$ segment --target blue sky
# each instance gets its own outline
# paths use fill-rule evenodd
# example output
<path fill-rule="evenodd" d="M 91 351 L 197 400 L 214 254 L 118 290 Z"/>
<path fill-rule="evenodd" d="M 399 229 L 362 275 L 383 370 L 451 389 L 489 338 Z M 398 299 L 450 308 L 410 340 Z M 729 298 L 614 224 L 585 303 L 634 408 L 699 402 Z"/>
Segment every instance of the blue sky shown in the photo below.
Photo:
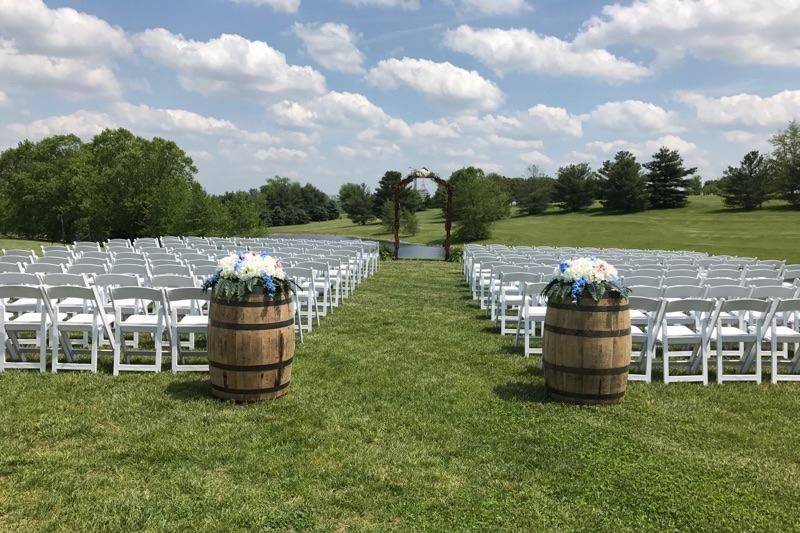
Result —
<path fill-rule="evenodd" d="M 645 159 L 662 144 L 680 149 L 689 163 L 710 179 L 754 148 L 767 150 L 769 135 L 800 114 L 800 0 L 642 0 L 617 3 L 585 0 L 194 0 L 80 1 L 0 0 L 0 148 L 55 133 L 74 132 L 87 139 L 105 127 L 124 126 L 143 136 L 173 138 L 192 155 L 199 169 L 198 179 L 212 192 L 255 187 L 276 173 L 312 183 L 333 194 L 346 180 L 375 184 L 385 170 L 425 166 L 445 176 L 460 166 L 473 164 L 509 175 L 522 175 L 531 162 L 551 173 L 564 163 L 586 161 L 596 166 L 622 148 Z"/>

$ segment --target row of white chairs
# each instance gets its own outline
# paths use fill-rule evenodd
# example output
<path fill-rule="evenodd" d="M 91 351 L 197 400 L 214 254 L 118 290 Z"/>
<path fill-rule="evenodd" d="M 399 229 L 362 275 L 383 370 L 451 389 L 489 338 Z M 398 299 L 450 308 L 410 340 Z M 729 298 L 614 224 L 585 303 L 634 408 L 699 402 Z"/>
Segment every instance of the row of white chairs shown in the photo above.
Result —
<path fill-rule="evenodd" d="M 661 349 L 665 382 L 684 381 L 708 381 L 708 358 L 717 357 L 717 381 L 761 380 L 761 355 L 763 346 L 768 345 L 771 356 L 773 382 L 800 379 L 800 338 L 797 306 L 800 302 L 800 289 L 796 282 L 785 282 L 778 279 L 772 284 L 738 284 L 742 280 L 733 280 L 733 284 L 717 284 L 710 278 L 698 277 L 674 281 L 693 283 L 689 285 L 671 285 L 669 277 L 659 278 L 659 284 L 651 286 L 634 286 L 631 301 L 634 340 L 643 350 L 634 356 L 636 370 L 630 373 L 631 379 L 650 381 L 657 347 Z M 514 334 L 517 342 L 524 339 L 523 352 L 526 356 L 542 352 L 532 344 L 541 340 L 547 304 L 539 294 L 558 269 L 555 265 L 566 255 L 555 251 L 549 265 L 502 264 L 497 254 L 482 254 L 483 250 L 470 250 L 470 259 L 465 255 L 465 278 L 476 298 L 503 335 Z M 669 349 L 671 343 L 696 345 L 693 357 Z M 690 370 L 687 375 L 676 375 L 669 367 L 677 361 L 688 366 Z M 729 343 L 740 345 L 736 351 L 722 349 Z M 738 365 L 733 373 L 725 371 L 733 362 Z M 733 309 L 740 304 L 747 309 Z M 708 351 L 713 344 L 717 351 Z"/>

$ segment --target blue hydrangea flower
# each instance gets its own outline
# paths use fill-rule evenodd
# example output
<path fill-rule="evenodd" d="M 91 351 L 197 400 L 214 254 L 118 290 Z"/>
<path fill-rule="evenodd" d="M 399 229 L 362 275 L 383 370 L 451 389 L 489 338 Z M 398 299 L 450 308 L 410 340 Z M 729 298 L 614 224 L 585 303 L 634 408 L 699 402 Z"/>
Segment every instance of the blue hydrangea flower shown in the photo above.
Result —
<path fill-rule="evenodd" d="M 569 262 L 567 261 L 563 261 L 559 264 L 559 268 L 562 273 L 566 271 L 569 266 Z"/>
<path fill-rule="evenodd" d="M 272 296 L 276 293 L 277 287 L 274 281 L 270 275 L 264 274 L 262 277 L 262 281 L 264 286 L 264 290 L 267 295 Z"/>
<path fill-rule="evenodd" d="M 571 292 L 571 295 L 574 302 L 577 302 L 578 298 L 582 294 L 587 283 L 587 281 L 585 278 L 581 277 L 574 282 Z"/>

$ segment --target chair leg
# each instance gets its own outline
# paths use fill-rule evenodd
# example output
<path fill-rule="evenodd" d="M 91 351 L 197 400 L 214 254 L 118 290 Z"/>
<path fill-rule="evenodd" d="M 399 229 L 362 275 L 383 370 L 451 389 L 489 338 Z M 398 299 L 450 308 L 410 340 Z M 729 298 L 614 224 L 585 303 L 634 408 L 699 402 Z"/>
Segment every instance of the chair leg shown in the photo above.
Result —
<path fill-rule="evenodd" d="M 162 364 L 162 353 L 163 329 L 158 329 L 153 335 L 154 342 L 155 348 L 155 371 L 160 373 Z"/>
<path fill-rule="evenodd" d="M 100 331 L 97 329 L 93 329 L 91 336 L 91 373 L 97 373 L 98 358 L 99 340 Z"/>
<path fill-rule="evenodd" d="M 40 339 L 39 352 L 40 361 L 39 359 L 39 369 L 42 373 L 46 372 L 47 368 L 47 339 L 48 335 L 46 330 L 40 330 L 39 335 Z"/>
<path fill-rule="evenodd" d="M 179 369 L 178 361 L 180 346 L 180 342 L 179 333 L 174 328 L 170 337 L 170 344 L 171 370 L 173 373 L 177 373 Z"/>

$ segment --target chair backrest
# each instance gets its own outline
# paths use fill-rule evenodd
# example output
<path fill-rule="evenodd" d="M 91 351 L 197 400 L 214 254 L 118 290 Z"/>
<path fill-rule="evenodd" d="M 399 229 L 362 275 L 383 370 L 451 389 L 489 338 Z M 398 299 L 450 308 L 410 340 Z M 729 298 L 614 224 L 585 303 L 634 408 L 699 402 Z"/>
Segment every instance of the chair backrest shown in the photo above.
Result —
<path fill-rule="evenodd" d="M 162 294 L 161 290 L 147 287 L 129 287 L 112 287 L 109 292 L 113 304 L 115 301 L 131 299 L 149 301 L 159 306 L 162 304 Z"/>
<path fill-rule="evenodd" d="M 196 266 L 192 268 L 192 271 L 195 276 L 202 277 L 206 277 L 214 274 L 217 270 L 217 265 L 212 265 L 210 266 Z"/>
<path fill-rule="evenodd" d="M 716 300 L 695 298 L 684 298 L 666 302 L 665 313 L 675 312 L 694 313 L 701 314 L 705 313 L 710 314 L 716 309 Z M 716 320 L 716 315 L 713 319 Z"/>
<path fill-rule="evenodd" d="M 706 279 L 722 278 L 741 279 L 743 271 L 735 269 L 725 269 L 721 268 L 714 270 L 709 270 L 706 274 Z"/>
<path fill-rule="evenodd" d="M 772 279 L 760 278 L 750 279 L 748 278 L 743 281 L 744 286 L 755 287 L 772 287 L 776 286 L 779 287 L 783 286 L 783 281 L 779 279 Z"/>
<path fill-rule="evenodd" d="M 523 300 L 526 301 L 530 300 L 534 303 L 538 303 L 542 302 L 541 291 L 547 286 L 548 282 L 535 282 L 531 283 L 525 283 L 523 291 Z"/>
<path fill-rule="evenodd" d="M 25 266 L 24 269 L 26 273 L 40 274 L 63 273 L 64 271 L 63 267 L 59 265 L 43 263 L 33 263 Z"/>
<path fill-rule="evenodd" d="M 64 273 L 57 273 L 53 274 L 48 274 L 44 275 L 43 280 L 44 284 L 48 286 L 72 286 L 87 287 L 88 285 L 86 277 L 80 274 Z"/>
<path fill-rule="evenodd" d="M 194 269 L 197 267 L 212 267 L 216 268 L 217 262 L 211 260 L 206 259 L 202 260 L 186 260 L 186 263 L 190 265 Z"/>
<path fill-rule="evenodd" d="M 147 278 L 149 275 L 149 271 L 145 265 L 136 264 L 120 263 L 116 263 L 110 268 L 110 273 L 117 274 L 132 274 L 137 275 L 143 278 Z"/>
<path fill-rule="evenodd" d="M 22 267 L 20 263 L 14 262 L 8 262 L 0 261 L 0 273 L 9 272 L 22 272 Z"/>
<path fill-rule="evenodd" d="M 624 284 L 629 285 L 641 285 L 656 286 L 660 286 L 661 282 L 661 278 L 659 277 L 644 276 L 634 275 L 623 277 Z"/>
<path fill-rule="evenodd" d="M 80 259 L 99 259 L 104 261 L 108 261 L 111 257 L 109 253 L 105 252 L 95 251 L 86 251 L 80 254 Z"/>
<path fill-rule="evenodd" d="M 93 304 L 96 302 L 94 290 L 89 287 L 72 285 L 58 285 L 54 286 L 49 286 L 45 288 L 45 292 L 49 299 L 55 301 L 67 298 L 74 298 L 83 299 L 87 304 L 89 303 Z"/>
<path fill-rule="evenodd" d="M 87 265 L 106 266 L 108 263 L 108 261 L 104 259 L 82 257 L 75 260 L 72 264 L 79 265 Z"/>
<path fill-rule="evenodd" d="M 720 301 L 720 312 L 731 312 L 748 311 L 761 313 L 761 319 L 765 317 L 771 306 L 771 302 L 765 300 L 748 298 L 737 298 Z"/>
<path fill-rule="evenodd" d="M 753 287 L 752 289 L 751 298 L 765 299 L 769 298 L 792 299 L 796 298 L 799 290 L 795 287 L 771 286 L 766 286 L 764 287 Z"/>
<path fill-rule="evenodd" d="M 186 253 L 179 255 L 182 261 L 191 263 L 199 261 L 209 261 L 208 255 L 204 254 L 194 253 Z"/>
<path fill-rule="evenodd" d="M 752 292 L 752 288 L 738 285 L 720 285 L 716 286 L 708 286 L 705 297 L 715 299 L 736 299 L 749 298 Z"/>
<path fill-rule="evenodd" d="M 41 284 L 41 279 L 38 275 L 29 273 L 0 273 L 0 285 L 22 285 L 37 286 Z"/>
<path fill-rule="evenodd" d="M 775 311 L 783 313 L 788 312 L 800 312 L 800 299 L 796 298 L 790 298 L 786 299 L 780 299 L 777 303 L 775 307 Z"/>
<path fill-rule="evenodd" d="M 33 258 L 29 255 L 9 254 L 2 256 L 3 262 L 11 262 L 20 263 L 24 265 L 32 262 Z"/>
<path fill-rule="evenodd" d="M 140 253 L 124 251 L 125 252 L 115 252 L 114 257 L 115 261 L 120 262 L 127 262 L 127 260 L 141 261 L 145 261 L 144 255 Z"/>
<path fill-rule="evenodd" d="M 46 256 L 37 258 L 35 262 L 38 264 L 44 264 L 67 265 L 72 261 L 68 258 L 60 256 L 56 256 L 50 255 L 52 256 Z"/>
<path fill-rule="evenodd" d="M 643 311 L 649 314 L 657 313 L 661 310 L 664 301 L 659 298 L 656 298 L 630 295 L 628 298 L 630 310 L 631 309 Z"/>
<path fill-rule="evenodd" d="M 153 275 L 150 281 L 150 285 L 155 288 L 185 288 L 196 287 L 195 278 L 188 276 L 169 274 L 163 274 L 161 275 Z"/>
<path fill-rule="evenodd" d="M 125 274 L 101 274 L 94 277 L 93 284 L 98 287 L 123 287 L 130 286 L 137 287 L 141 285 L 141 281 L 139 277 L 135 275 Z"/>
<path fill-rule="evenodd" d="M 44 294 L 42 291 L 40 286 L 36 286 L 19 284 L 6 284 L 0 279 L 0 310 L 4 307 L 3 301 L 8 298 L 30 298 L 39 301 L 44 301 Z"/>
<path fill-rule="evenodd" d="M 664 287 L 663 292 L 663 297 L 666 298 L 693 299 L 699 299 L 704 297 L 707 288 L 696 285 L 674 285 Z"/>
<path fill-rule="evenodd" d="M 501 274 L 500 280 L 503 285 L 512 284 L 524 284 L 529 283 L 532 284 L 541 282 L 541 275 L 537 273 L 523 272 L 515 271 L 517 272 L 510 272 Z M 520 285 L 523 289 L 525 285 Z"/>
<path fill-rule="evenodd" d="M 695 269 L 676 268 L 674 269 L 669 269 L 666 274 L 667 277 L 679 277 L 677 276 L 686 277 L 698 277 L 698 271 Z"/>
<path fill-rule="evenodd" d="M 189 288 L 172 288 L 166 289 L 162 292 L 163 296 L 163 300 L 165 307 L 169 309 L 173 321 L 177 319 L 177 310 L 175 306 L 171 305 L 174 302 L 183 302 L 189 300 L 197 302 L 206 302 L 210 301 L 211 292 L 197 287 Z M 198 305 L 195 311 L 200 314 L 203 305 Z"/>
<path fill-rule="evenodd" d="M 75 264 L 68 267 L 67 272 L 71 274 L 90 274 L 94 275 L 103 274 L 107 272 L 107 268 L 103 265 L 85 264 Z"/>
<path fill-rule="evenodd" d="M 667 287 L 672 286 L 681 286 L 700 285 L 700 280 L 698 277 L 684 276 L 666 276 L 662 282 L 663 286 Z"/>
<path fill-rule="evenodd" d="M 703 280 L 703 285 L 710 287 L 724 286 L 741 285 L 741 280 L 736 278 L 710 278 Z"/>
<path fill-rule="evenodd" d="M 640 297 L 650 298 L 657 299 L 661 298 L 663 293 L 663 289 L 658 286 L 648 285 L 625 285 L 631 290 L 631 294 Z"/>
<path fill-rule="evenodd" d="M 160 264 L 151 266 L 151 271 L 152 275 L 161 275 L 170 274 L 188 276 L 192 275 L 191 267 L 174 263 L 169 264 Z"/>
<path fill-rule="evenodd" d="M 758 268 L 752 269 L 748 268 L 745 272 L 745 277 L 750 278 L 762 278 L 777 279 L 782 277 L 781 272 L 778 270 L 770 268 L 767 269 L 763 268 Z"/>

